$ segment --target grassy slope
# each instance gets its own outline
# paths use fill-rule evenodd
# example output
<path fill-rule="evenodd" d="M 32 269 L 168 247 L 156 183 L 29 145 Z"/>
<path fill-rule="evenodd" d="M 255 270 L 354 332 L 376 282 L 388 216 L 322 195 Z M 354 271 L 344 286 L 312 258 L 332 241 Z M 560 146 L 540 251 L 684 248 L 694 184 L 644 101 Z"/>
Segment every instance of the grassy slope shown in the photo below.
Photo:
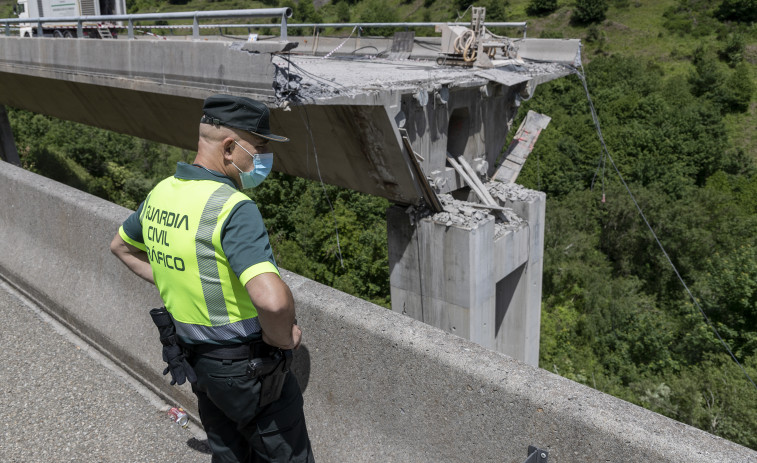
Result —
<path fill-rule="evenodd" d="M 12 7 L 16 0 L 0 0 L 0 18 L 9 18 L 14 17 L 12 13 Z"/>
<path fill-rule="evenodd" d="M 669 33 L 664 27 L 664 12 L 676 4 L 676 0 L 639 0 L 624 8 L 609 7 L 607 18 L 598 28 L 607 37 L 602 51 L 609 54 L 618 53 L 646 58 L 655 60 L 668 70 L 688 69 L 689 63 L 685 58 L 674 59 L 670 55 L 689 56 L 698 43 L 690 38 L 684 37 Z M 577 38 L 586 39 L 587 27 L 571 25 L 572 2 L 560 2 L 560 8 L 552 14 L 543 18 L 528 17 L 525 10 L 529 0 L 513 0 L 510 9 L 513 20 L 525 20 L 529 22 L 528 30 L 531 37 L 539 37 L 542 32 L 559 32 L 566 38 Z M 597 45 L 584 40 L 584 59 L 590 59 L 597 51 Z M 714 40 L 713 36 L 702 40 Z"/>

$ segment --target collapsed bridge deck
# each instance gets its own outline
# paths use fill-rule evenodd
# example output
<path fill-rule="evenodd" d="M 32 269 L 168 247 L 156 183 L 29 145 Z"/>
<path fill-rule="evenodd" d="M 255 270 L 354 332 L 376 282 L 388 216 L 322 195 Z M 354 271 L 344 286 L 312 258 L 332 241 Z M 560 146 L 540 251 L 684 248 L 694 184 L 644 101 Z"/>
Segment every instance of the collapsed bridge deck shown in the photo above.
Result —
<path fill-rule="evenodd" d="M 239 94 L 266 101 L 273 109 L 272 129 L 287 133 L 294 142 L 281 147 L 275 168 L 284 172 L 388 198 L 397 203 L 412 204 L 420 202 L 417 173 L 401 140 L 400 129 L 404 130 L 414 150 L 423 160 L 419 163 L 426 176 L 436 171 L 442 193 L 459 188 L 461 181 L 444 167 L 446 152 L 472 159 L 480 157 L 492 164 L 492 159 L 501 151 L 519 96 L 529 97 L 536 84 L 568 74 L 572 70 L 561 64 L 531 61 L 511 61 L 491 70 L 437 65 L 428 41 L 419 46 L 418 58 L 396 59 L 333 55 L 327 59 L 307 55 L 304 44 L 301 54 L 272 52 L 270 42 L 148 40 L 67 40 L 0 37 L 0 103 L 192 150 L 196 149 L 196 128 L 205 96 L 219 92 Z M 578 50 L 577 41 L 553 41 L 557 47 L 571 46 L 556 55 L 568 63 Z M 282 80 L 298 88 L 274 88 Z M 288 99 L 293 103 L 289 108 L 281 107 Z M 315 170 L 316 151 L 320 176 Z M 535 58 L 551 58 L 538 52 Z"/>

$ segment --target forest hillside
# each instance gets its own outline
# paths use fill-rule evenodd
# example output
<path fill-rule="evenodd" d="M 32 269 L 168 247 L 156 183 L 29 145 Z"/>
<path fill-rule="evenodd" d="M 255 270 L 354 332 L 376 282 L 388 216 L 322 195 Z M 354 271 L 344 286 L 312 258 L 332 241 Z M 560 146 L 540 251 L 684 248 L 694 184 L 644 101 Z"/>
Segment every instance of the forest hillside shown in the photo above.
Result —
<path fill-rule="evenodd" d="M 483 0 L 475 5 L 487 7 L 487 20 L 527 21 L 529 37 L 581 38 L 584 44 L 583 66 L 609 155 L 603 151 L 581 82 L 575 75 L 539 86 L 534 97 L 521 107 L 520 118 L 530 109 L 552 116 L 523 170 L 518 182 L 548 194 L 546 224 L 540 367 L 757 450 L 757 386 L 746 377 L 757 378 L 757 102 L 757 0 Z M 285 268 L 387 307 L 389 292 L 385 213 L 387 200 L 277 174 L 250 193 L 263 212 L 277 260 Z M 134 209 L 156 181 L 172 173 L 176 160 L 192 161 L 194 153 L 10 108 L 10 117 L 24 167 Z M 270 0 L 259 2 L 240 0 L 127 0 L 129 12 L 248 8 L 288 5 L 294 7 L 293 23 L 469 20 L 469 0 L 362 0 L 318 1 Z M 11 3 L 0 0 L 0 16 L 10 17 Z M 694 297 L 695 304 L 671 266 L 672 261 Z M 342 261 L 338 256 L 334 224 L 338 226 Z"/>

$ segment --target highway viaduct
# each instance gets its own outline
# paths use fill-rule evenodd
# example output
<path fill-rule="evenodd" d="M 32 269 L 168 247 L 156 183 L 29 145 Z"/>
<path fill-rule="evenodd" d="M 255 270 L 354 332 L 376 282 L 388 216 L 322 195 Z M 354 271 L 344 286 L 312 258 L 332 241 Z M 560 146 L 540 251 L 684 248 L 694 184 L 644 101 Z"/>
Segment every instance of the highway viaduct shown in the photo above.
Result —
<path fill-rule="evenodd" d="M 520 100 L 531 97 L 537 84 L 570 74 L 565 55 L 575 44 L 553 40 L 553 59 L 512 61 L 494 69 L 462 69 L 419 59 L 430 54 L 425 48 L 413 59 L 362 59 L 283 54 L 291 44 L 263 42 L 27 39 L 0 36 L 0 103 L 191 149 L 196 147 L 196 129 L 204 97 L 221 91 L 262 99 L 272 108 L 272 129 L 294 139 L 277 151 L 277 170 L 389 198 L 395 205 L 388 213 L 393 311 L 387 311 L 285 271 L 284 275 L 295 293 L 299 316 L 309 338 L 297 358 L 296 372 L 304 388 L 316 451 L 322 461 L 523 461 L 528 444 L 547 449 L 553 461 L 757 461 L 756 453 L 537 368 L 544 194 L 528 191 L 458 225 L 449 216 L 462 216 L 459 200 L 471 203 L 473 182 L 462 171 L 448 165 L 447 157 L 468 164 L 480 178 L 492 177 Z M 163 378 L 146 309 L 161 303 L 154 289 L 121 268 L 107 252 L 107 244 L 127 210 L 6 164 L 0 170 L 0 232 L 3 237 L 0 262 L 1 275 L 162 397 L 182 403 L 195 414 L 188 388 L 170 388 Z M 550 54 L 534 42 L 523 44 L 523 55 L 543 58 Z M 444 210 L 423 212 L 435 198 L 446 198 Z M 505 221 L 494 217 L 506 209 Z"/>

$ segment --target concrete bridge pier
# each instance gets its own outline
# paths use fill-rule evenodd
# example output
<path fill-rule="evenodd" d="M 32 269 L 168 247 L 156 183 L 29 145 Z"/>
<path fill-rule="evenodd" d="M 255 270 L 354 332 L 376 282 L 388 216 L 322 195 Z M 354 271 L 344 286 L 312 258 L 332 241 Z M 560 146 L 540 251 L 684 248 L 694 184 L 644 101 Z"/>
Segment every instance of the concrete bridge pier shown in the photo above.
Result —
<path fill-rule="evenodd" d="M 7 162 L 20 166 L 20 160 L 15 143 L 12 130 L 9 121 L 5 107 L 0 104 L 0 159 Z"/>
<path fill-rule="evenodd" d="M 545 199 L 544 193 L 527 190 L 515 184 L 492 181 L 483 185 L 500 207 L 507 208 L 508 220 L 495 219 L 493 210 L 486 210 L 470 190 L 472 178 L 462 175 L 449 159 L 459 166 L 465 164 L 481 179 L 494 178 L 495 167 L 528 84 L 528 79 L 519 74 L 500 81 L 472 81 L 466 85 L 440 85 L 428 91 L 402 95 L 398 105 L 386 104 L 386 112 L 407 137 L 406 157 L 416 159 L 429 185 L 442 200 L 444 211 L 434 214 L 424 213 L 415 206 L 394 206 L 387 211 L 388 245 L 392 310 L 533 365 L 538 365 L 541 286 L 541 264 Z"/>
<path fill-rule="evenodd" d="M 509 223 L 497 223 L 492 215 L 479 213 L 480 219 L 453 223 L 444 213 L 420 217 L 415 208 L 394 206 L 387 211 L 388 240 L 392 309 L 416 319 L 538 367 L 545 194 L 516 187 L 524 199 L 502 205 L 518 213 Z"/>

